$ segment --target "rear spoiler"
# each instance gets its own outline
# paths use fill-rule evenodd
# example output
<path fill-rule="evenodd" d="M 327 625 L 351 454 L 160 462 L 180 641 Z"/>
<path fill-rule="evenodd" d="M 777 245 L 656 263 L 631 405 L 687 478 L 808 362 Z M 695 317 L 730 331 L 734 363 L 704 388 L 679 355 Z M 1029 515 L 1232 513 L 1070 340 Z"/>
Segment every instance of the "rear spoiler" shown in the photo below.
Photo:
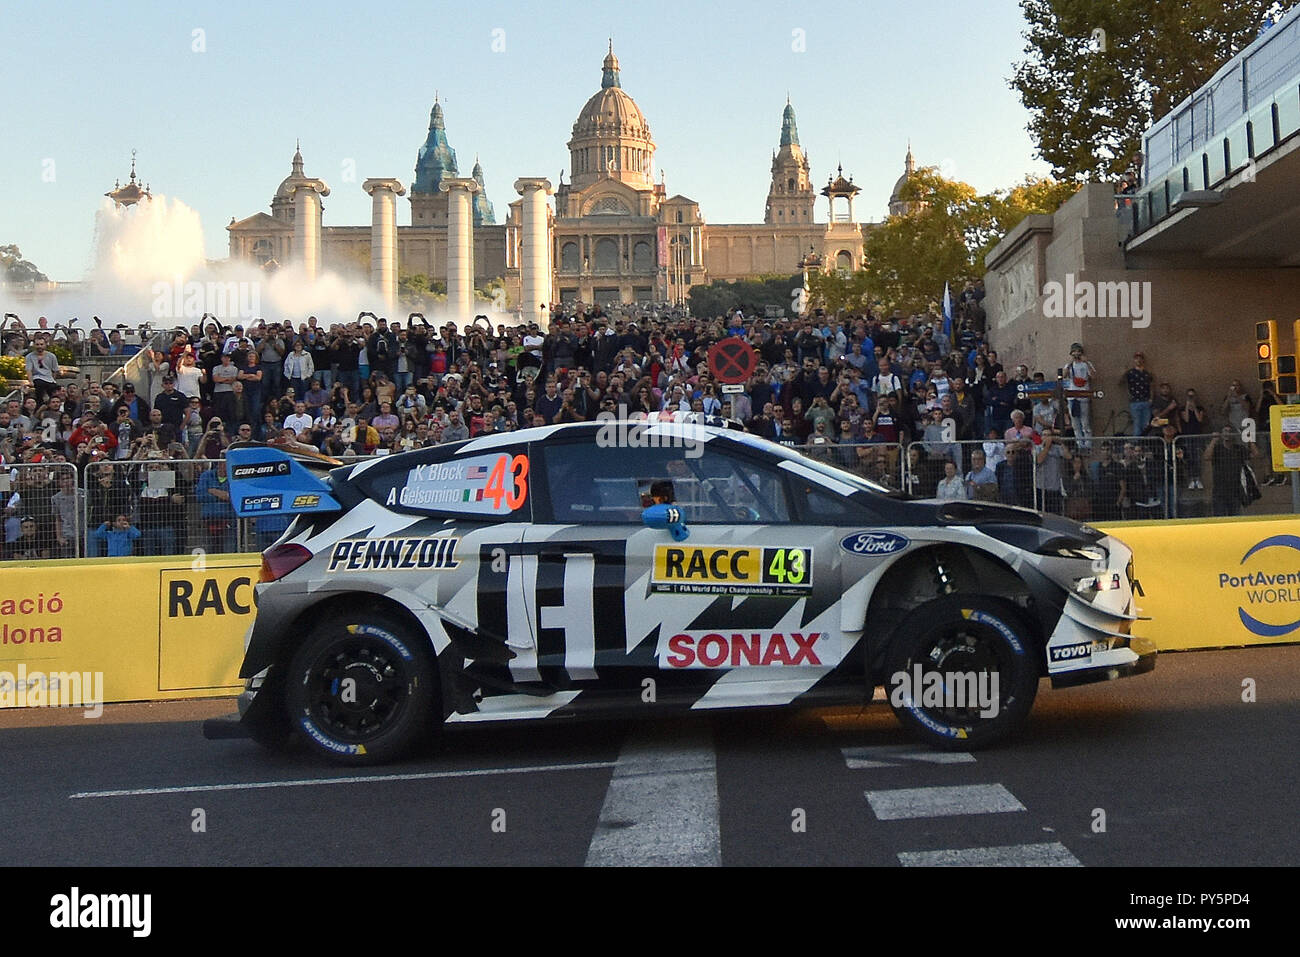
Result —
<path fill-rule="evenodd" d="M 329 470 L 344 465 L 338 460 L 325 456 L 308 446 L 295 445 L 275 446 L 259 443 L 239 443 L 229 446 L 226 456 L 233 509 L 240 518 L 277 516 L 340 511 L 342 507 L 333 496 L 324 476 Z"/>

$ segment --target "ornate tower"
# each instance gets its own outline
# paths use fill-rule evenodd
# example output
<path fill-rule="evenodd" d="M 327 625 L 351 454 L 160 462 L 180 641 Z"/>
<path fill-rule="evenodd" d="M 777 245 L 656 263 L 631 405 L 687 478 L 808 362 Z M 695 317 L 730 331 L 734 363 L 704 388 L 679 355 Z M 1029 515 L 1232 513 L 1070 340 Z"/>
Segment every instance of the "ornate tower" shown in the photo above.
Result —
<path fill-rule="evenodd" d="M 769 225 L 812 224 L 816 195 L 810 180 L 808 159 L 799 143 L 794 110 L 788 99 L 783 114 L 780 145 L 772 160 L 772 179 L 767 202 L 764 222 Z"/>
<path fill-rule="evenodd" d="M 574 124 L 568 145 L 571 155 L 571 188 L 580 191 L 603 179 L 613 179 L 637 189 L 653 189 L 654 145 L 646 118 L 632 98 L 621 89 L 618 60 L 613 54 L 611 41 L 609 51 L 603 62 L 601 89 L 586 102 Z"/>
<path fill-rule="evenodd" d="M 892 191 L 889 204 L 889 216 L 905 215 L 920 205 L 914 201 L 905 201 L 900 198 L 901 192 L 907 181 L 915 172 L 916 167 L 909 140 L 905 161 L 905 169 L 903 174 L 896 182 Z"/>
<path fill-rule="evenodd" d="M 486 193 L 482 168 L 476 157 L 471 176 L 478 183 L 479 191 L 473 194 L 473 212 L 474 226 L 495 225 L 495 219 L 494 206 L 488 198 Z"/>
<path fill-rule="evenodd" d="M 132 157 L 130 173 L 128 184 L 124 186 L 117 179 L 113 190 L 103 195 L 114 201 L 115 206 L 119 208 L 133 206 L 142 201 L 148 201 L 152 199 L 148 186 L 143 186 L 137 181 L 136 168 L 136 151 L 132 149 Z"/>
<path fill-rule="evenodd" d="M 450 147 L 446 133 L 443 109 L 435 96 L 426 140 L 419 152 L 415 169 L 415 179 L 410 191 L 413 226 L 447 226 L 448 199 L 445 192 L 439 192 L 443 178 L 455 178 L 459 176 L 455 150 Z"/>

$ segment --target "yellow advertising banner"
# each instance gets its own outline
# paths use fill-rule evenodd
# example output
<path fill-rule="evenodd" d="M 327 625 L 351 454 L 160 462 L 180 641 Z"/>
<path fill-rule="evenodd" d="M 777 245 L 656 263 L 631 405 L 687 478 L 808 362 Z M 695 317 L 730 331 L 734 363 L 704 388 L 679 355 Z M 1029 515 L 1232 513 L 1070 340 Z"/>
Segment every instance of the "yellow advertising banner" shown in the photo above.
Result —
<path fill-rule="evenodd" d="M 1300 405 L 1273 405 L 1270 411 L 1270 428 L 1272 467 L 1275 472 L 1300 470 Z"/>
<path fill-rule="evenodd" d="M 243 689 L 238 676 L 245 634 L 253 618 L 253 588 L 259 569 L 257 556 L 205 557 L 191 562 L 183 558 L 60 560 L 25 566 L 3 565 L 3 586 L 0 590 L 0 707 L 57 703 L 56 694 L 68 688 L 73 675 L 96 688 L 99 703 L 233 695 Z"/>
<path fill-rule="evenodd" d="M 5 564 L 0 598 L 0 708 L 60 703 L 54 695 L 77 683 L 78 693 L 105 703 L 235 695 L 243 688 L 238 676 L 245 635 L 255 615 L 253 592 L 259 568 L 256 556 L 205 557 L 191 563 L 182 558 L 60 560 L 25 566 Z M 1163 651 L 1300 642 L 1300 518 L 1291 516 L 1259 519 L 1219 519 L 1116 524 L 1103 526 L 1135 550 L 1134 569 L 1143 591 L 1137 602 L 1149 620 L 1136 623 L 1134 633 L 1150 639 Z M 699 549 L 710 566 L 718 549 Z"/>
<path fill-rule="evenodd" d="M 1145 594 L 1137 599 L 1141 612 L 1153 620 L 1135 623 L 1134 633 L 1152 639 L 1161 651 L 1277 643 L 1300 641 L 1300 517 L 1291 516 L 1260 519 L 1218 519 L 1099 525 L 1134 549 L 1134 571 Z"/>

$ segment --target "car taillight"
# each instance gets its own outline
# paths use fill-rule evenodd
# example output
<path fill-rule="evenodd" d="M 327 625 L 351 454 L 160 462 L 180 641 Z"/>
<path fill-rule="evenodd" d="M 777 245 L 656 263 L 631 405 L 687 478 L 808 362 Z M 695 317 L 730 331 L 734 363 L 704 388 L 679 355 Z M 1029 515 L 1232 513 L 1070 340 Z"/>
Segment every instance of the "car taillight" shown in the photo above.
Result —
<path fill-rule="evenodd" d="M 281 544 L 267 549 L 264 553 L 259 578 L 260 583 L 274 582 L 303 565 L 313 557 L 312 553 L 300 544 Z"/>

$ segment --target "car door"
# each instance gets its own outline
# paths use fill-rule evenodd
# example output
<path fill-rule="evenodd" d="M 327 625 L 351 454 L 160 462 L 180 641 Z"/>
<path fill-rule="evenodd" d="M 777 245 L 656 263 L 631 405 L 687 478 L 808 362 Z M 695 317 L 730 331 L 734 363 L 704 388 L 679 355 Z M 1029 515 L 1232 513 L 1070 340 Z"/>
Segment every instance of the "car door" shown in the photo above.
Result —
<path fill-rule="evenodd" d="M 811 687 L 842 659 L 844 648 L 835 607 L 840 591 L 840 561 L 831 529 L 813 529 L 793 521 L 785 473 L 762 460 L 688 446 L 602 448 L 588 441 L 547 443 L 544 466 L 548 495 L 549 521 L 526 530 L 525 546 L 538 555 L 539 665 L 554 680 L 597 682 L 601 688 L 697 707 L 784 703 Z M 642 509 L 655 502 L 676 504 L 685 520 L 690 537 L 678 542 L 669 531 L 644 526 Z"/>
<path fill-rule="evenodd" d="M 649 564 L 643 613 L 661 623 L 656 657 L 661 680 L 682 672 L 699 675 L 702 693 L 692 708 L 785 704 L 811 691 L 843 660 L 846 650 L 838 606 L 842 591 L 841 558 L 833 528 L 799 522 L 788 474 L 767 458 L 717 442 L 709 444 L 707 454 L 679 463 L 686 474 L 674 483 L 675 504 L 680 508 L 690 537 L 678 543 L 665 531 L 653 531 L 635 559 Z"/>

